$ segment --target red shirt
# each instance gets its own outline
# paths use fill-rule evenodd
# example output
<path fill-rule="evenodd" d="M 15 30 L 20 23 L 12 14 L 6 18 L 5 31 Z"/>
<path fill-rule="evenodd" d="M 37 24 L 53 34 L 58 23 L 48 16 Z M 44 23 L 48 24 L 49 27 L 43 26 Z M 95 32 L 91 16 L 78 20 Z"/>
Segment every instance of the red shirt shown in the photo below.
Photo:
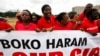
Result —
<path fill-rule="evenodd" d="M 97 22 L 97 25 L 100 26 L 100 18 Z"/>
<path fill-rule="evenodd" d="M 74 24 L 70 22 L 64 26 L 62 26 L 58 21 L 56 25 L 55 23 L 55 30 L 72 30 L 74 25 L 72 25 Z"/>
<path fill-rule="evenodd" d="M 15 29 L 18 30 L 34 30 L 38 27 L 33 23 L 28 24 L 30 25 L 25 25 L 24 23 L 20 22 L 16 22 Z"/>
<path fill-rule="evenodd" d="M 97 33 L 99 30 L 98 31 L 97 21 L 91 22 L 90 20 L 86 19 L 84 19 L 81 25 L 81 29 L 82 27 L 85 31 L 93 33 Z"/>
<path fill-rule="evenodd" d="M 6 22 L 2 21 L 0 21 L 0 30 L 12 29 L 13 29 L 11 25 Z"/>
<path fill-rule="evenodd" d="M 82 20 L 87 17 L 85 15 L 84 13 L 81 13 L 78 18 L 80 21 L 84 21 Z"/>
<path fill-rule="evenodd" d="M 75 29 L 72 30 L 80 30 L 81 26 L 81 24 L 77 25 L 75 28 Z M 75 27 L 76 24 L 76 22 L 70 21 Z"/>
<path fill-rule="evenodd" d="M 42 16 L 38 22 L 38 28 L 40 29 L 45 28 L 49 28 L 54 26 L 55 22 L 55 18 L 56 17 L 52 16 L 51 15 L 49 23 L 44 17 L 43 18 Z"/>

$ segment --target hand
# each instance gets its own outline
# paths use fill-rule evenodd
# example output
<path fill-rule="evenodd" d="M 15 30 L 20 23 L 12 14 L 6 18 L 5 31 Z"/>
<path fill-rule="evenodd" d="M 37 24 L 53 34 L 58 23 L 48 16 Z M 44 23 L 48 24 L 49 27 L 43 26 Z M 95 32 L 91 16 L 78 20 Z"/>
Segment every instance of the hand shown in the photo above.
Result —
<path fill-rule="evenodd" d="M 38 28 L 34 31 L 38 32 L 42 31 Z"/>
<path fill-rule="evenodd" d="M 11 29 L 7 29 L 4 31 L 8 32 L 11 32 Z"/>
<path fill-rule="evenodd" d="M 76 21 L 76 24 L 79 25 L 81 24 L 81 21 Z"/>
<path fill-rule="evenodd" d="M 52 32 L 54 29 L 54 27 L 51 27 L 46 30 Z"/>
<path fill-rule="evenodd" d="M 45 28 L 42 29 L 43 32 L 47 32 L 47 29 Z"/>

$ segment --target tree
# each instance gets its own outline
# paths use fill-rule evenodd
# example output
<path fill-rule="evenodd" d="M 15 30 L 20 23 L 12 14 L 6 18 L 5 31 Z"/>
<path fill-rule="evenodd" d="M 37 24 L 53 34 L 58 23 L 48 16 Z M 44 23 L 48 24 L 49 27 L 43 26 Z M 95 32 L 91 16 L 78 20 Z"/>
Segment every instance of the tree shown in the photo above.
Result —
<path fill-rule="evenodd" d="M 15 17 L 16 13 L 17 12 L 8 11 L 4 13 L 4 16 L 7 17 Z"/>
<path fill-rule="evenodd" d="M 2 12 L 0 12 L 0 16 L 3 17 L 4 15 L 4 13 Z"/>

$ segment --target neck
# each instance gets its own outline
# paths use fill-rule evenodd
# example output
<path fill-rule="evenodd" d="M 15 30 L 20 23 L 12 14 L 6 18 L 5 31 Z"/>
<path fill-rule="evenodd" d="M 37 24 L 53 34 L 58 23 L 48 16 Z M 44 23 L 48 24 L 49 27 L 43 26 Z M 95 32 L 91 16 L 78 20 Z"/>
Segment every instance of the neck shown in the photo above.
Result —
<path fill-rule="evenodd" d="M 45 17 L 45 18 L 47 21 L 50 20 L 50 17 Z"/>
<path fill-rule="evenodd" d="M 28 21 L 24 22 L 26 21 L 22 22 L 26 25 L 29 25 L 30 23 L 30 21 Z"/>

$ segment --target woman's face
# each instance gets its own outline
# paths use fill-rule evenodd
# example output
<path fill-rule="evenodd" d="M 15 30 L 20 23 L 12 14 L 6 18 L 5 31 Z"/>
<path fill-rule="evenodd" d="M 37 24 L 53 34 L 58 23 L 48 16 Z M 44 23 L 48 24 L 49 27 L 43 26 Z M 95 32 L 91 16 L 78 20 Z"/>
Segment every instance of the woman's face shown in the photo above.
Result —
<path fill-rule="evenodd" d="M 46 17 L 50 17 L 51 15 L 51 9 L 48 5 L 48 7 L 45 7 L 43 11 L 44 16 Z"/>
<path fill-rule="evenodd" d="M 78 16 L 80 15 L 76 14 L 73 19 L 74 20 L 78 20 Z"/>
<path fill-rule="evenodd" d="M 91 4 L 87 4 L 89 5 L 86 5 L 85 9 L 87 12 L 91 10 L 93 6 Z"/>
<path fill-rule="evenodd" d="M 65 14 L 62 19 L 61 22 L 61 24 L 65 25 L 69 22 L 69 18 L 68 14 Z"/>
<path fill-rule="evenodd" d="M 32 20 L 33 22 L 37 22 L 37 17 L 36 16 L 32 16 Z"/>
<path fill-rule="evenodd" d="M 30 16 L 28 12 L 27 11 L 23 11 L 21 17 L 22 17 L 22 21 L 29 21 L 30 20 Z"/>
<path fill-rule="evenodd" d="M 94 20 L 99 19 L 99 15 L 98 11 L 94 11 L 91 15 L 92 20 Z"/>

